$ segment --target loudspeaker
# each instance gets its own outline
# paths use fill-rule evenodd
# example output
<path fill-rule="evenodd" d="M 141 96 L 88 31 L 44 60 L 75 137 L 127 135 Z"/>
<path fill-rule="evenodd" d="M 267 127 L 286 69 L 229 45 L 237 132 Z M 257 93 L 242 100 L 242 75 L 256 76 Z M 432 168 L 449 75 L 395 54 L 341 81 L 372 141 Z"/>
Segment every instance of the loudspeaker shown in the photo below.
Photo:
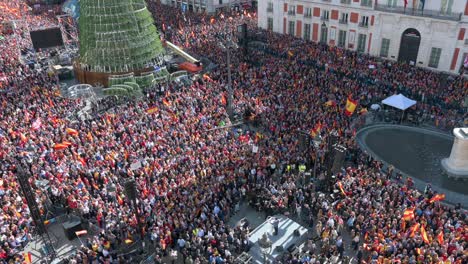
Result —
<path fill-rule="evenodd" d="M 343 166 L 346 152 L 346 148 L 340 145 L 335 145 L 333 148 L 333 155 L 332 153 L 333 161 L 331 171 L 332 173 L 336 173 L 340 171 Z"/>
<path fill-rule="evenodd" d="M 64 230 L 65 236 L 66 236 L 68 240 L 73 240 L 76 236 L 75 232 L 82 230 L 83 230 L 82 224 L 80 219 L 73 218 L 73 219 L 62 224 Z"/>
<path fill-rule="evenodd" d="M 137 196 L 136 184 L 134 180 L 128 180 L 125 184 L 124 189 L 125 187 L 125 193 L 129 200 L 135 200 Z"/>

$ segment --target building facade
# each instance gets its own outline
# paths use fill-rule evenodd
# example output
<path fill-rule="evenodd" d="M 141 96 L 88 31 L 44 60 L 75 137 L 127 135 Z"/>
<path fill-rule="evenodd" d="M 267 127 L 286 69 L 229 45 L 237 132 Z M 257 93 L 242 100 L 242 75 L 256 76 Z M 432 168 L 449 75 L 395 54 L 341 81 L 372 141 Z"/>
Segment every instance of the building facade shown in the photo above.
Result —
<path fill-rule="evenodd" d="M 468 26 L 468 0 L 337 0 L 258 0 L 258 26 L 278 33 L 289 34 L 311 41 L 320 42 L 382 57 L 391 60 L 406 61 L 410 64 L 446 72 L 458 73 L 463 66 L 464 59 L 468 53 L 468 37 L 465 33 Z"/>
<path fill-rule="evenodd" d="M 201 12 L 212 13 L 218 12 L 223 10 L 249 8 L 253 5 L 255 5 L 257 1 L 247 0 L 161 0 L 162 3 L 168 5 L 178 7 L 185 11 Z"/>

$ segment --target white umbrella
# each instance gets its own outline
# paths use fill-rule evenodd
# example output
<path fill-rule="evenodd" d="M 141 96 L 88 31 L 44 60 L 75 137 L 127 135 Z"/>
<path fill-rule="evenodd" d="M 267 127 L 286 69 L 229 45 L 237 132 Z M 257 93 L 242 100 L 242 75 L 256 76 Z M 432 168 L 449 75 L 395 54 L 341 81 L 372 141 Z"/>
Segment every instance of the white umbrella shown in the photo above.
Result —
<path fill-rule="evenodd" d="M 373 110 L 377 110 L 380 109 L 380 105 L 378 104 L 372 104 L 370 108 Z"/>

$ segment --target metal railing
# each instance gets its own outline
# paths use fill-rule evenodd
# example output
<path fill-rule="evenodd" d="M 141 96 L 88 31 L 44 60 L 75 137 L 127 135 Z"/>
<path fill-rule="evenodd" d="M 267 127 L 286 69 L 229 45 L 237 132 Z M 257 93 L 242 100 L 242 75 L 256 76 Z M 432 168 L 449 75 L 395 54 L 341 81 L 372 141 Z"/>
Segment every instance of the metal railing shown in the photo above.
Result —
<path fill-rule="evenodd" d="M 428 17 L 436 19 L 456 21 L 460 21 L 462 16 L 462 13 L 447 13 L 439 11 L 433 10 L 423 10 L 416 8 L 405 8 L 401 6 L 392 7 L 384 4 L 376 4 L 375 6 L 375 10 L 385 12 L 396 13 L 403 14 L 411 16 L 415 16 Z"/>
<path fill-rule="evenodd" d="M 288 11 L 288 15 L 291 15 L 293 16 L 297 13 L 294 11 Z"/>
<path fill-rule="evenodd" d="M 350 4 L 351 2 L 351 0 L 341 0 L 339 1 L 343 4 Z"/>
<path fill-rule="evenodd" d="M 326 21 L 330 20 L 329 19 L 329 17 L 328 16 L 324 17 L 326 16 L 321 16 L 321 20 Z"/>
<path fill-rule="evenodd" d="M 312 14 L 309 14 L 305 13 L 304 16 L 306 18 L 311 18 L 312 16 Z"/>
<path fill-rule="evenodd" d="M 341 24 L 348 24 L 348 21 L 343 19 L 340 19 L 339 22 Z"/>
<path fill-rule="evenodd" d="M 359 24 L 359 28 L 360 27 L 368 28 L 368 23 L 366 23 L 360 22 Z"/>

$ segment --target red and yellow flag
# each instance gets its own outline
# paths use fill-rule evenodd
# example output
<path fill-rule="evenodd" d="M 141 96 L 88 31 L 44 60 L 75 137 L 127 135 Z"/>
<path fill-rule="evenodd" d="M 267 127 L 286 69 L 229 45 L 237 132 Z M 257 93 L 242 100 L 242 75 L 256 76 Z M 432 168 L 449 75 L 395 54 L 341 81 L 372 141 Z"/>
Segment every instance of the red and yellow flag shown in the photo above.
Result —
<path fill-rule="evenodd" d="M 31 252 L 26 252 L 28 253 L 24 253 L 24 255 L 25 263 L 29 264 L 32 263 L 32 256 Z"/>
<path fill-rule="evenodd" d="M 87 139 L 92 142 L 94 141 L 93 138 L 92 134 L 90 133 L 92 132 L 88 132 L 87 135 Z"/>
<path fill-rule="evenodd" d="M 421 224 L 417 223 L 411 227 L 410 230 L 409 237 L 411 238 L 415 236 L 416 232 L 418 229 L 420 225 Z"/>
<path fill-rule="evenodd" d="M 164 105 L 168 107 L 172 105 L 171 104 L 168 100 L 164 98 L 162 101 Z"/>
<path fill-rule="evenodd" d="M 148 114 L 152 114 L 158 111 L 159 110 L 158 107 L 152 107 L 146 110 L 147 115 Z"/>
<path fill-rule="evenodd" d="M 326 102 L 325 105 L 326 106 L 330 107 L 331 106 L 336 106 L 336 102 L 334 100 L 330 100 Z"/>
<path fill-rule="evenodd" d="M 66 128 L 66 133 L 69 135 L 76 136 L 78 135 L 78 131 L 74 129 L 70 128 Z"/>
<path fill-rule="evenodd" d="M 437 240 L 439 244 L 439 245 L 443 245 L 444 243 L 444 233 L 442 229 L 437 236 Z"/>
<path fill-rule="evenodd" d="M 346 102 L 345 111 L 345 115 L 350 116 L 353 114 L 355 110 L 357 105 L 357 101 L 352 99 L 351 97 L 348 97 Z"/>
<path fill-rule="evenodd" d="M 345 192 L 342 184 L 340 180 L 338 183 L 338 186 L 343 195 L 347 196 L 346 192 Z"/>
<path fill-rule="evenodd" d="M 227 104 L 227 100 L 225 95 L 223 93 L 221 97 L 220 103 L 225 106 Z"/>
<path fill-rule="evenodd" d="M 423 241 L 427 244 L 431 243 L 430 242 L 425 229 L 424 226 L 421 226 L 421 230 L 420 228 L 422 239 L 423 237 Z"/>
<path fill-rule="evenodd" d="M 322 126 L 320 122 L 316 124 L 313 129 L 310 130 L 310 135 L 313 137 L 315 137 L 320 133 Z"/>
<path fill-rule="evenodd" d="M 409 209 L 406 209 L 403 213 L 402 219 L 406 221 L 410 221 L 414 219 L 415 215 L 414 214 L 414 210 L 416 209 L 412 208 L 407 208 Z"/>
<path fill-rule="evenodd" d="M 445 199 L 445 194 L 437 194 L 433 196 L 429 201 L 429 203 L 433 203 L 439 201 L 441 201 Z"/>

